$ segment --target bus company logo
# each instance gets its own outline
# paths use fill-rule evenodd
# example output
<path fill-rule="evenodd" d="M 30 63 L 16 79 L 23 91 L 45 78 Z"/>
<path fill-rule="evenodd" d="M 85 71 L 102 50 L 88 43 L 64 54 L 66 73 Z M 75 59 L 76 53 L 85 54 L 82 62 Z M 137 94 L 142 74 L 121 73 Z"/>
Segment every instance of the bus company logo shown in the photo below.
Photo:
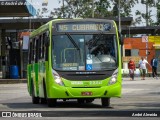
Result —
<path fill-rule="evenodd" d="M 42 114 L 41 113 L 37 113 L 25 112 L 2 112 L 1 116 L 0 117 L 8 118 L 11 117 L 23 118 L 26 117 L 42 117 Z"/>
<path fill-rule="evenodd" d="M 2 117 L 12 117 L 11 114 L 11 112 L 2 112 Z"/>

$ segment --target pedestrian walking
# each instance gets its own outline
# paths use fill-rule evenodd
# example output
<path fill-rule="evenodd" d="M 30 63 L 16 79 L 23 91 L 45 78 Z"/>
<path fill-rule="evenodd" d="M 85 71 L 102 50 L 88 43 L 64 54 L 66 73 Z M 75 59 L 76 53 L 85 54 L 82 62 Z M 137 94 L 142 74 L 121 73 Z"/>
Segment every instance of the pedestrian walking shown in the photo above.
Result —
<path fill-rule="evenodd" d="M 141 80 L 145 80 L 146 72 L 147 69 L 146 64 L 148 64 L 151 68 L 151 66 L 148 62 L 148 61 L 143 58 L 145 57 L 141 57 L 141 60 L 139 62 L 139 67 L 141 75 Z"/>
<path fill-rule="evenodd" d="M 134 76 L 135 66 L 134 60 L 133 62 L 132 58 L 130 58 L 128 64 L 129 73 L 130 77 L 130 80 L 134 80 Z"/>
<path fill-rule="evenodd" d="M 158 79 L 157 75 L 158 61 L 158 60 L 154 55 L 151 61 L 152 70 L 152 74 L 153 78 L 157 77 L 155 78 Z"/>

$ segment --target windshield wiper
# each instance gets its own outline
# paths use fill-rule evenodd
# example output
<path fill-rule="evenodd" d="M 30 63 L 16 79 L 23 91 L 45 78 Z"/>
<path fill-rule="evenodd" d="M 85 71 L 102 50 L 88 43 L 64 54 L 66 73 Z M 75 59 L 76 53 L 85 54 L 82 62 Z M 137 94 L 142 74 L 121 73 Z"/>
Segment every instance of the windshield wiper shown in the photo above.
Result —
<path fill-rule="evenodd" d="M 102 32 L 98 34 L 99 35 L 95 37 L 97 38 L 93 39 L 93 38 L 89 40 L 86 44 L 87 46 L 88 44 L 88 49 L 89 49 L 93 48 L 96 44 L 98 40 L 99 40 L 102 35 Z"/>
<path fill-rule="evenodd" d="M 81 52 L 79 47 L 74 40 L 69 33 L 65 33 L 71 42 L 78 51 L 79 51 L 80 59 L 81 61 Z"/>
<path fill-rule="evenodd" d="M 65 33 L 71 42 L 77 50 L 81 50 L 80 49 L 79 47 L 74 40 L 69 33 Z"/>

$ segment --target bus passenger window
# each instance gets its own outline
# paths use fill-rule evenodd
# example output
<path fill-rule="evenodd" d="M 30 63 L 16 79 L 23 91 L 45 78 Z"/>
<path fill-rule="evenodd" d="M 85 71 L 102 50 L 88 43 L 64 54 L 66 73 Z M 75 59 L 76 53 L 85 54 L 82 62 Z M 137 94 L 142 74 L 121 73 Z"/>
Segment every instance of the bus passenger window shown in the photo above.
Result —
<path fill-rule="evenodd" d="M 42 39 L 42 57 L 44 60 L 45 56 L 45 34 L 43 34 Z"/>
<path fill-rule="evenodd" d="M 39 45 L 38 45 L 39 43 L 39 39 L 37 37 L 36 42 L 35 46 L 36 44 L 35 48 L 35 63 L 39 62 L 38 61 L 38 55 L 39 57 L 38 53 L 38 49 Z"/>
<path fill-rule="evenodd" d="M 32 40 L 30 40 L 29 46 L 28 59 L 29 64 L 31 64 L 32 52 Z"/>
<path fill-rule="evenodd" d="M 34 63 L 35 59 L 35 38 L 33 39 L 32 50 L 32 57 L 31 60 L 32 58 L 32 63 Z"/>
<path fill-rule="evenodd" d="M 38 57 L 39 61 L 41 58 L 41 51 L 42 53 L 41 48 L 42 40 L 41 42 L 42 36 L 40 34 L 38 47 L 38 54 L 39 52 Z"/>

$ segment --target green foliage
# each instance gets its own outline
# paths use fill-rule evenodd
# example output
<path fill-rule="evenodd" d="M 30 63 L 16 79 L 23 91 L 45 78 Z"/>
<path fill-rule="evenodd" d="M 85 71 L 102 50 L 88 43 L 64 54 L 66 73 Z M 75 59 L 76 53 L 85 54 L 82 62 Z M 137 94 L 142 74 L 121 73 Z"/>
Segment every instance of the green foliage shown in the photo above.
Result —
<path fill-rule="evenodd" d="M 138 23 L 141 23 L 143 19 L 144 20 L 146 21 L 146 25 L 153 25 L 153 21 L 154 22 L 152 18 L 153 14 L 152 16 L 152 10 L 149 9 L 151 7 L 156 7 L 156 2 L 157 2 L 159 1 L 151 0 L 141 0 L 141 4 L 145 5 L 144 9 L 145 8 L 146 11 L 145 12 L 144 12 L 137 10 L 136 12 L 136 16 L 139 16 L 134 20 Z M 148 6 L 148 13 L 147 11 L 146 13 L 147 9 Z"/>
<path fill-rule="evenodd" d="M 159 2 L 156 4 L 157 8 L 157 22 L 154 24 L 159 25 L 160 25 L 160 2 Z"/>
<path fill-rule="evenodd" d="M 53 17 L 64 18 L 74 18 L 78 17 L 87 18 L 93 17 L 92 16 L 94 10 L 94 17 L 97 18 L 101 18 L 114 17 L 118 16 L 118 0 L 64 0 L 64 5 L 62 5 L 59 9 L 55 9 L 52 13 Z M 120 4 L 121 8 L 120 7 L 121 16 L 128 17 L 126 16 L 131 16 L 131 8 L 136 4 L 138 0 L 120 0 Z M 63 0 L 59 0 L 59 3 L 62 4 L 63 4 Z"/>
<path fill-rule="evenodd" d="M 151 7 L 156 7 L 157 9 L 157 23 L 155 24 L 159 25 L 160 21 L 160 0 L 56 0 L 60 2 L 59 3 L 60 7 L 58 8 L 53 9 L 50 13 L 48 17 L 59 18 L 90 18 L 92 17 L 97 18 L 101 18 L 118 17 L 119 9 L 121 17 L 133 17 L 131 9 L 138 3 L 143 4 L 144 10 L 145 11 L 146 7 L 144 6 L 148 6 L 148 14 L 137 9 L 136 13 L 135 11 L 136 17 L 134 23 L 135 24 L 142 24 L 142 21 L 146 20 L 147 18 L 149 25 L 153 25 L 153 21 L 152 19 L 153 13 L 150 8 Z M 42 17 L 48 12 L 49 12 L 46 7 L 45 9 L 44 6 L 42 10 L 39 9 L 37 15 L 38 17 Z M 120 1 L 120 10 L 118 7 L 118 1 Z M 94 13 L 94 17 L 93 15 Z"/>

